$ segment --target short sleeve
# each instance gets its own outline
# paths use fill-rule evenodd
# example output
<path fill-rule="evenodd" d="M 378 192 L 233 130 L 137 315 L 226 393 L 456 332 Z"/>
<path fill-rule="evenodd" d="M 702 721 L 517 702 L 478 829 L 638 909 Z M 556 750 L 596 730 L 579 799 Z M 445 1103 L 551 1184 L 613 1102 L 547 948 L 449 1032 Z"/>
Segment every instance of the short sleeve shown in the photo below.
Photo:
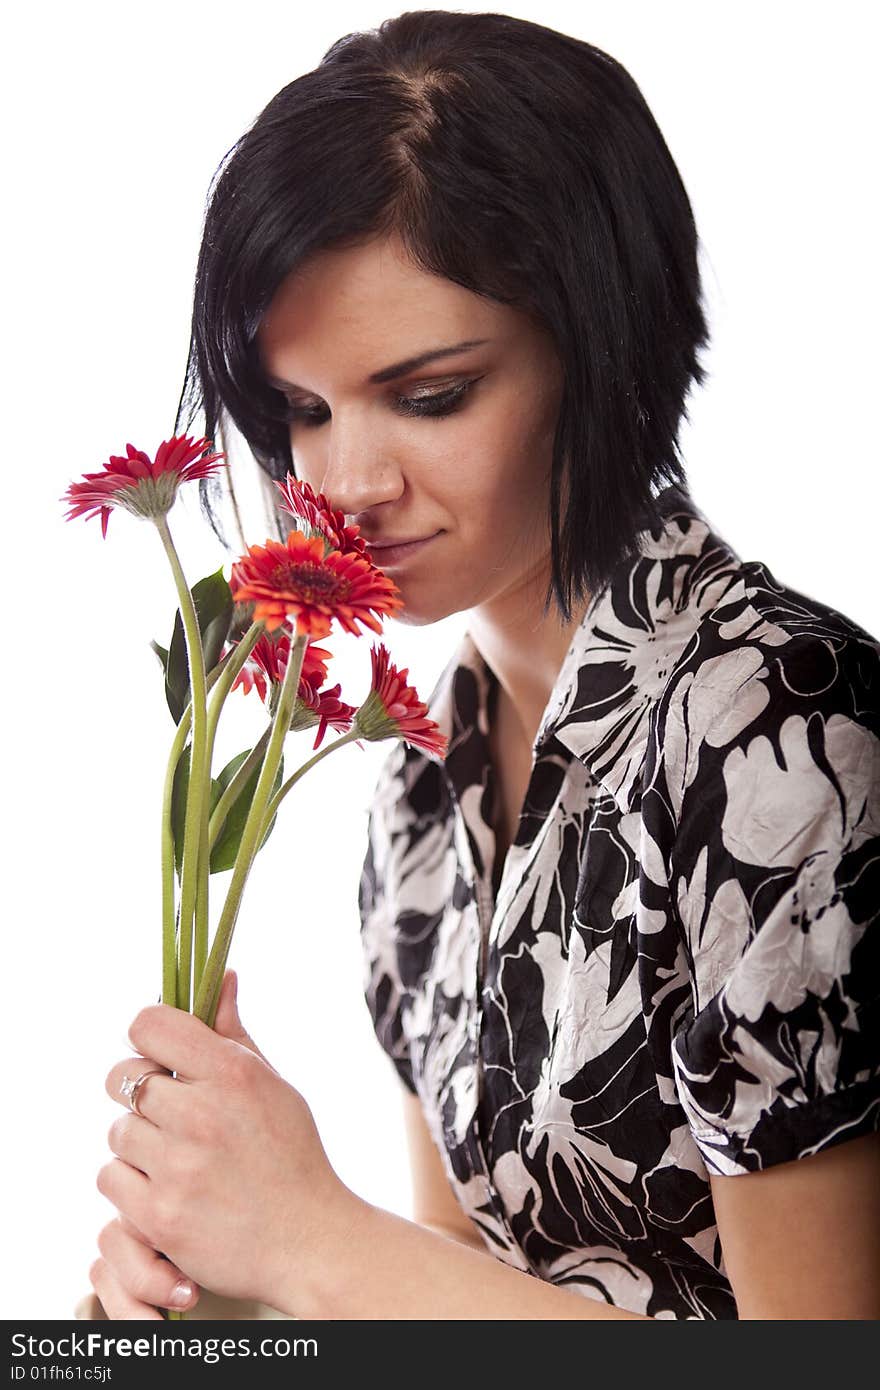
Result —
<path fill-rule="evenodd" d="M 863 646 L 856 662 L 839 661 L 835 684 L 807 700 L 806 670 L 780 665 L 796 695 L 779 699 L 779 687 L 743 686 L 736 708 L 726 708 L 704 734 L 682 802 L 671 860 L 673 897 L 693 977 L 694 1008 L 674 1033 L 672 1061 L 677 1094 L 709 1172 L 727 1175 L 754 1171 L 810 1154 L 880 1128 L 880 932 L 880 648 Z"/>
<path fill-rule="evenodd" d="M 395 923 L 389 878 L 391 846 L 388 803 L 394 792 L 404 746 L 401 741 L 394 748 L 383 766 L 372 805 L 368 814 L 367 847 L 359 884 L 359 906 L 363 955 L 363 979 L 366 1002 L 377 1038 L 409 1091 L 417 1093 L 409 1051 L 402 1020 L 402 1006 L 407 995 L 400 978 L 396 946 Z"/>

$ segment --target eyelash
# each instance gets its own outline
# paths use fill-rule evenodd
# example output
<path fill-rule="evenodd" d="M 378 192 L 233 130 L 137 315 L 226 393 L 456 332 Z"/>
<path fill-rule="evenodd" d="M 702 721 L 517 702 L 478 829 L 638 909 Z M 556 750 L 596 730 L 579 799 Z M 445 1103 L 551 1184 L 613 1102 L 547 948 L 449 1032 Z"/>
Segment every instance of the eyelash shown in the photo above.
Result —
<path fill-rule="evenodd" d="M 460 407 L 469 391 L 476 383 L 477 378 L 460 384 L 446 391 L 411 398 L 398 396 L 394 402 L 395 409 L 405 416 L 427 418 L 441 418 L 452 413 Z M 315 427 L 326 423 L 328 416 L 315 408 L 300 407 L 287 403 L 286 418 L 289 422 L 297 421 Z"/>

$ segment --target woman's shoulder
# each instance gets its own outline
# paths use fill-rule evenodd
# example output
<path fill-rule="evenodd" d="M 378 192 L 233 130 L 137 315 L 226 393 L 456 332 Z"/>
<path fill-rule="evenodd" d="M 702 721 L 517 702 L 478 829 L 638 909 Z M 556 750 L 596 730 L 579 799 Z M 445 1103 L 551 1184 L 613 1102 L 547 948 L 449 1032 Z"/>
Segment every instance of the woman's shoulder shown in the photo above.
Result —
<path fill-rule="evenodd" d="M 787 891 L 791 893 L 792 922 L 802 913 L 819 917 L 831 905 L 845 905 L 852 922 L 863 922 L 874 913 L 865 865 L 876 853 L 880 831 L 880 641 L 846 615 L 777 581 L 765 564 L 744 562 L 737 583 L 701 623 L 657 706 L 652 788 L 660 793 L 662 815 L 651 813 L 659 834 L 670 836 L 676 891 L 697 938 L 702 939 L 707 897 L 727 902 L 726 918 L 743 917 L 753 936 Z M 743 904 L 734 911 L 728 900 L 742 892 Z"/>
<path fill-rule="evenodd" d="M 738 566 L 737 579 L 716 605 L 704 615 L 670 677 L 657 706 L 657 725 L 666 740 L 685 740 L 692 750 L 704 743 L 717 747 L 782 730 L 789 720 L 826 726 L 831 719 L 847 720 L 874 738 L 880 738 L 880 640 L 845 614 L 778 581 L 765 563 L 745 560 Z"/>
<path fill-rule="evenodd" d="M 880 642 L 844 613 L 778 582 L 765 563 L 743 561 L 733 583 L 703 617 L 659 701 L 655 729 L 655 759 L 643 808 L 655 840 L 666 845 L 670 899 L 692 981 L 692 1006 L 682 1014 L 673 1053 L 678 1093 L 710 1171 L 735 1174 L 797 1157 L 877 1127 L 876 872 L 880 842 Z"/>

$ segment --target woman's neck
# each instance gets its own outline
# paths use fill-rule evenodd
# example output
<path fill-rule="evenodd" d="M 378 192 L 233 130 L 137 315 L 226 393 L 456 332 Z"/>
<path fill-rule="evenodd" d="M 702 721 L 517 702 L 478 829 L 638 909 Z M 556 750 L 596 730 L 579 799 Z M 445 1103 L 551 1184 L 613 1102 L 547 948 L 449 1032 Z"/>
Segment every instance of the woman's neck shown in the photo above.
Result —
<path fill-rule="evenodd" d="M 543 617 L 543 604 L 546 588 L 540 592 L 532 586 L 525 592 L 519 590 L 470 610 L 468 630 L 481 655 L 498 680 L 498 699 L 506 702 L 512 726 L 518 729 L 529 756 L 564 658 L 589 605 L 589 596 L 573 609 L 572 620 L 564 625 L 555 603 Z"/>

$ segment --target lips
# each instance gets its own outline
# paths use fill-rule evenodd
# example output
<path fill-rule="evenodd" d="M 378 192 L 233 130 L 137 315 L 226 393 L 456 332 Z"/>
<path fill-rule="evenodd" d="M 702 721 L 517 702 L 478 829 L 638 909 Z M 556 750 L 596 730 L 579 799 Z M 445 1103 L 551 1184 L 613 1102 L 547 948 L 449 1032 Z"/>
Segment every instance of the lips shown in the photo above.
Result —
<path fill-rule="evenodd" d="M 370 539 L 362 536 L 369 549 L 374 549 L 393 548 L 416 543 L 431 537 L 428 534 L 409 538 L 382 538 Z"/>
<path fill-rule="evenodd" d="M 437 532 L 430 535 L 412 539 L 408 541 L 397 541 L 392 544 L 367 542 L 367 552 L 379 568 L 386 569 L 391 565 L 395 565 L 418 553 L 441 533 Z"/>

